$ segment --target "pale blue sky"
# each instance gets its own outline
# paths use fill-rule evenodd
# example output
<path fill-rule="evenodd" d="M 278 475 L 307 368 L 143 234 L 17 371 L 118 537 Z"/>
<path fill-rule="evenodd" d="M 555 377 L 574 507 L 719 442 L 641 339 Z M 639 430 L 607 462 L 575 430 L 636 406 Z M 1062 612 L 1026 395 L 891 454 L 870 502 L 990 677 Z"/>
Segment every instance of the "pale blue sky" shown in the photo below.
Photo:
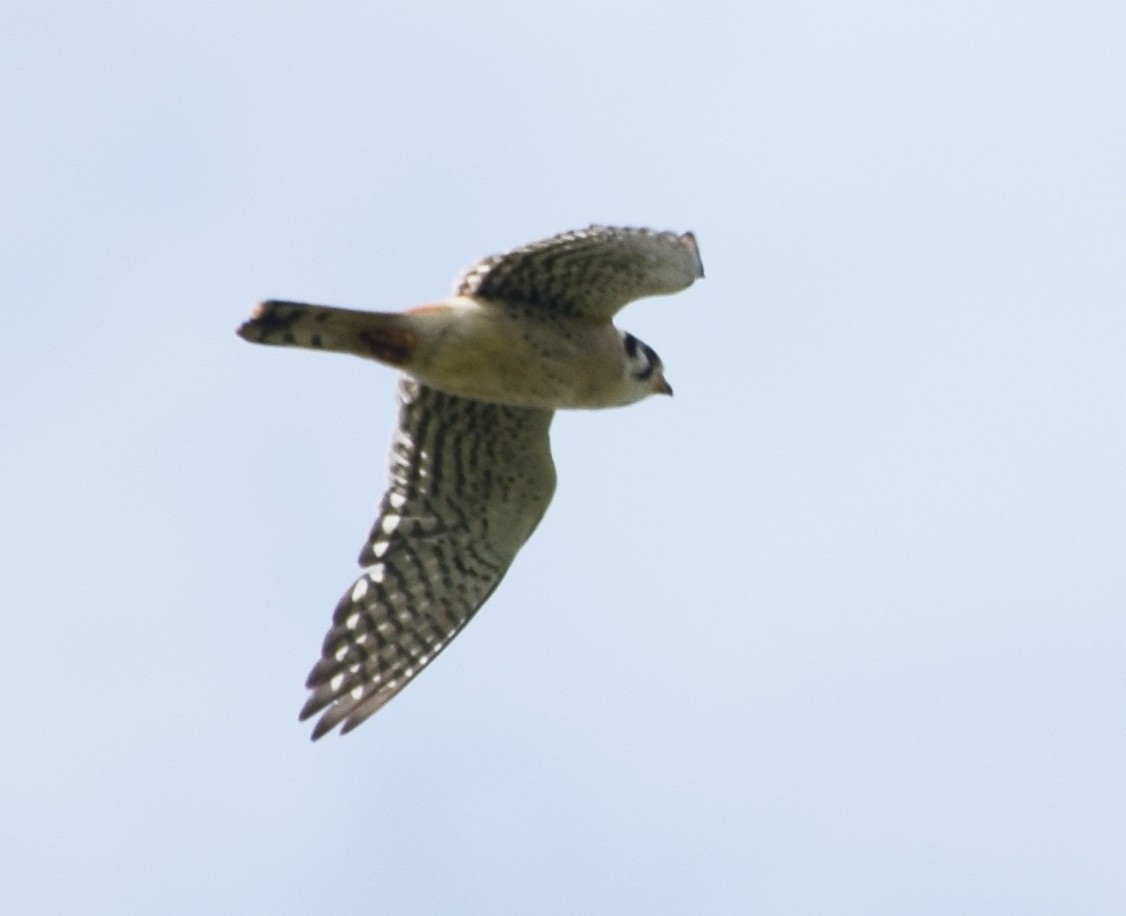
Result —
<path fill-rule="evenodd" d="M 0 911 L 25 914 L 453 914 L 1121 914 L 1126 908 L 1126 20 L 1121 3 L 726 2 L 228 3 L 11 3 L 0 31 L 0 276 L 8 317 L 0 343 L 0 542 L 4 571 L 0 683 L 8 708 L 0 758 Z M 444 296 L 459 268 L 479 256 L 593 221 L 696 231 L 709 277 L 684 295 L 632 305 L 619 320 L 662 354 L 678 395 L 611 412 L 560 415 L 553 430 L 560 485 L 550 513 L 489 605 L 430 670 L 359 732 L 312 745 L 297 718 L 303 682 L 381 495 L 394 408 L 392 372 L 357 360 L 249 347 L 233 334 L 255 300 L 272 295 L 389 310 Z"/>

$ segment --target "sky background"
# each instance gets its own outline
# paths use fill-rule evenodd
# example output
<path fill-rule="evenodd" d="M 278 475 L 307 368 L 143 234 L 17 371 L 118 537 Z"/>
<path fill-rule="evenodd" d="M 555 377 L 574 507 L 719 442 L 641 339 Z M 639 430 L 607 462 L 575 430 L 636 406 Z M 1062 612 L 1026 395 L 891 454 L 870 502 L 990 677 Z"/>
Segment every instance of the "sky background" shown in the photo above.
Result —
<path fill-rule="evenodd" d="M 5 303 L 0 349 L 0 690 L 0 912 L 27 914 L 624 914 L 1122 914 L 1126 909 L 1126 19 L 1121 2 L 631 2 L 197 2 L 8 4 L 0 31 L 0 285 Z M 559 415 L 552 435 L 560 482 L 552 509 L 485 610 L 421 678 L 355 734 L 309 743 L 302 686 L 380 498 L 395 407 L 393 372 L 355 359 L 247 346 L 233 332 L 259 298 L 282 297 L 385 310 L 434 301 L 475 258 L 594 221 L 697 232 L 708 277 L 684 294 L 631 306 L 618 320 L 661 353 L 677 395 L 614 411 Z"/>

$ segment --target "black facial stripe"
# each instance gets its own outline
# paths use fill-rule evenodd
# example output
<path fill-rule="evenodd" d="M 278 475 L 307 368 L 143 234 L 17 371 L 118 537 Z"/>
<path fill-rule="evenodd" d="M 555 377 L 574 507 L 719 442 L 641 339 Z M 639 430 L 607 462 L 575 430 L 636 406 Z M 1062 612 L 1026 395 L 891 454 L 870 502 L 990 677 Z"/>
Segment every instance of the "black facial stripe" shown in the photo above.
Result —
<path fill-rule="evenodd" d="M 660 359 L 654 350 L 643 342 L 639 344 L 646 358 L 646 365 L 642 371 L 638 373 L 637 377 L 643 380 L 647 380 L 653 373 L 658 365 L 660 365 Z"/>
<path fill-rule="evenodd" d="M 628 332 L 621 332 L 624 349 L 631 367 L 636 367 L 636 371 L 631 372 L 632 377 L 644 381 L 650 378 L 661 363 L 660 358 L 653 349 Z"/>

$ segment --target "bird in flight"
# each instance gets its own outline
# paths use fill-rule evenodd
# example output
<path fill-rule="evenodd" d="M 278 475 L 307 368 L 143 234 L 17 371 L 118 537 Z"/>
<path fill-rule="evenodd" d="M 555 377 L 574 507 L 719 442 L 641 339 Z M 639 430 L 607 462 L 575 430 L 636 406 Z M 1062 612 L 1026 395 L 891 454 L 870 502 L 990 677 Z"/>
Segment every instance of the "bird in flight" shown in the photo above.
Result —
<path fill-rule="evenodd" d="M 321 715 L 311 734 L 314 741 L 342 723 L 341 734 L 351 731 L 390 701 L 457 635 L 497 587 L 517 553 L 538 525 L 553 495 L 556 479 L 548 433 L 555 409 L 618 407 L 672 391 L 655 350 L 612 324 L 613 315 L 634 299 L 683 291 L 704 274 L 694 235 L 591 225 L 483 259 L 463 271 L 450 298 L 401 313 L 370 312 L 275 300 L 260 303 L 237 333 L 250 342 L 352 353 L 399 369 L 399 421 L 390 446 L 390 483 L 358 560 L 364 571 L 339 601 L 319 659 L 306 679 L 310 694 L 299 718 Z"/>

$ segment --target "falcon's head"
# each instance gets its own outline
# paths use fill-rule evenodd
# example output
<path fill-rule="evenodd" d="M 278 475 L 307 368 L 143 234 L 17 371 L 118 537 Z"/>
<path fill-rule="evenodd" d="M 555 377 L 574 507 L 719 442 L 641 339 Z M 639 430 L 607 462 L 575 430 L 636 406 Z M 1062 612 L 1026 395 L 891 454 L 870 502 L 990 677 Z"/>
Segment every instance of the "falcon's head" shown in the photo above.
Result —
<path fill-rule="evenodd" d="M 620 331 L 625 357 L 625 367 L 628 387 L 635 396 L 633 400 L 639 400 L 651 394 L 673 395 L 672 387 L 665 378 L 662 361 L 656 352 L 649 346 L 628 332 Z"/>

